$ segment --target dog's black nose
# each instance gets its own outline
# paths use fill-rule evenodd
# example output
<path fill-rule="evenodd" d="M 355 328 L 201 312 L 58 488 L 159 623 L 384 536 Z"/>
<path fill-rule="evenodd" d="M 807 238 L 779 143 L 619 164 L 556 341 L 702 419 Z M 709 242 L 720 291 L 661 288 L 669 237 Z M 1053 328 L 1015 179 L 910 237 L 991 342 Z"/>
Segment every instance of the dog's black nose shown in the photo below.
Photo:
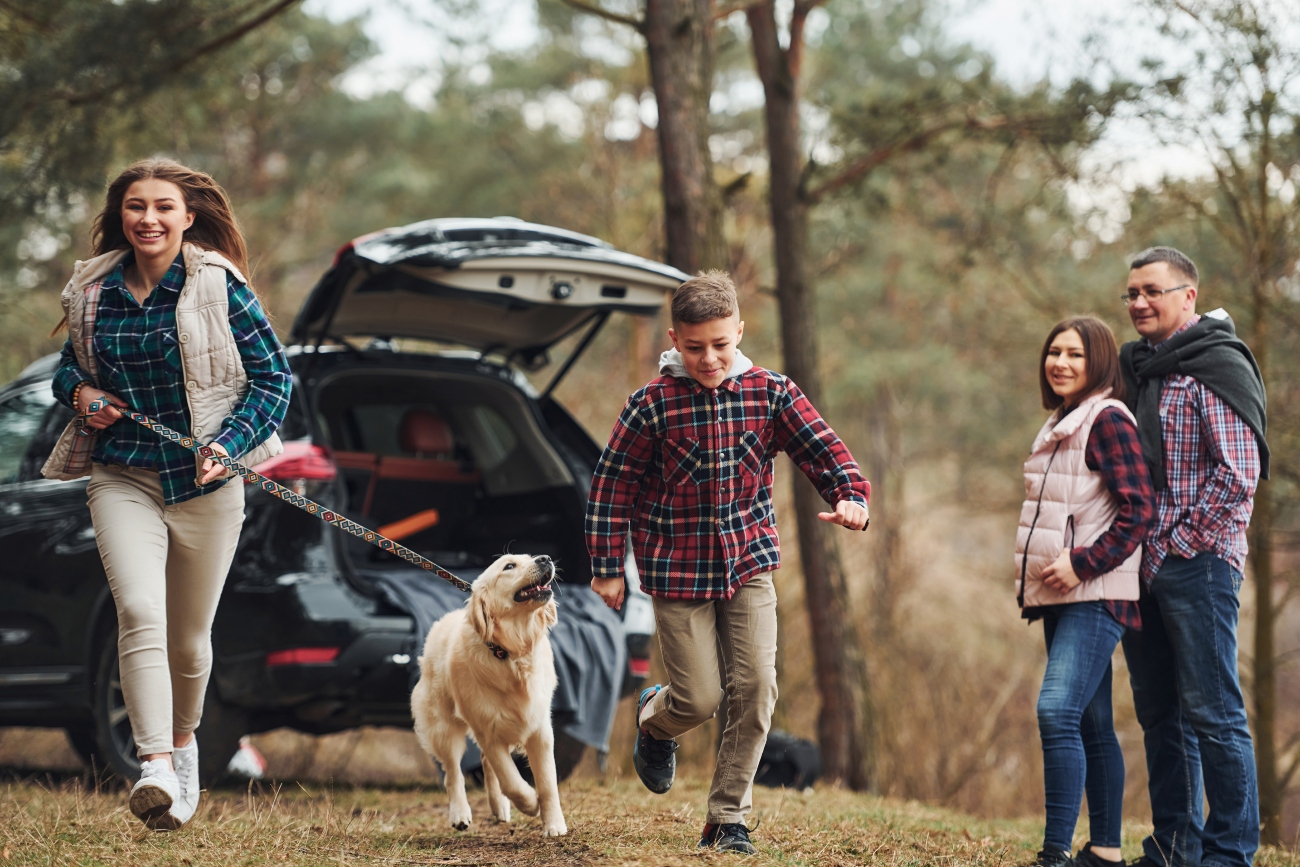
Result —
<path fill-rule="evenodd" d="M 540 555 L 535 558 L 535 563 L 542 566 L 547 566 L 552 564 L 552 558 L 548 555 Z"/>

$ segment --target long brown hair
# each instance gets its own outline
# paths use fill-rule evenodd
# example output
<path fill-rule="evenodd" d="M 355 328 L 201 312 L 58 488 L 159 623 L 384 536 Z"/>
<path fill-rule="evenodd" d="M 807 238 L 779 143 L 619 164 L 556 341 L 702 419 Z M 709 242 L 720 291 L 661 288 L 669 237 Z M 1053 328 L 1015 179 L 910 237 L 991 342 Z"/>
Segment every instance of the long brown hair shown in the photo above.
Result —
<path fill-rule="evenodd" d="M 94 220 L 91 236 L 94 256 L 129 248 L 130 244 L 124 233 L 121 213 L 125 195 L 132 184 L 139 180 L 158 179 L 175 184 L 181 191 L 186 209 L 195 215 L 193 223 L 183 234 L 183 241 L 222 254 L 248 279 L 248 255 L 246 243 L 225 190 L 207 173 L 192 169 L 168 158 L 151 158 L 138 161 L 124 170 L 108 185 L 104 206 Z M 66 324 L 66 315 L 50 335 L 57 334 Z"/>
<path fill-rule="evenodd" d="M 1065 400 L 1052 389 L 1046 374 L 1045 364 L 1049 350 L 1054 339 L 1066 330 L 1075 330 L 1080 336 L 1084 348 L 1086 379 L 1086 385 L 1081 393 L 1080 400 L 1107 388 L 1111 389 L 1110 397 L 1122 401 L 1125 396 L 1125 389 L 1118 358 L 1118 350 L 1113 333 L 1108 325 L 1097 317 L 1089 315 L 1066 318 L 1056 324 L 1045 341 L 1040 356 L 1038 371 L 1043 407 L 1048 410 L 1056 410 Z"/>

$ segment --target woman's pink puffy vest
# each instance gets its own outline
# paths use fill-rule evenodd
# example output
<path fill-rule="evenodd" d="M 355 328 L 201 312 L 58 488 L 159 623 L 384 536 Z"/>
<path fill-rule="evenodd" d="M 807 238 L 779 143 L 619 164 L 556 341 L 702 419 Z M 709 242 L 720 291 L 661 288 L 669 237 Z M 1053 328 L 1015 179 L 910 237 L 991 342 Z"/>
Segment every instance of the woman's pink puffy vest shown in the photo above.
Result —
<path fill-rule="evenodd" d="M 1062 420 L 1059 410 L 1049 418 L 1035 439 L 1029 460 L 1024 464 L 1026 495 L 1016 539 L 1015 574 L 1018 594 L 1023 574 L 1025 582 L 1023 605 L 1027 607 L 1100 600 L 1138 600 L 1141 547 L 1115 570 L 1085 581 L 1064 595 L 1044 585 L 1040 579 L 1041 570 L 1058 557 L 1063 548 L 1089 547 L 1110 527 L 1119 511 L 1100 474 L 1086 467 L 1086 449 L 1091 428 L 1100 411 L 1115 406 L 1134 419 L 1124 403 L 1109 398 L 1109 389 L 1091 396 Z"/>

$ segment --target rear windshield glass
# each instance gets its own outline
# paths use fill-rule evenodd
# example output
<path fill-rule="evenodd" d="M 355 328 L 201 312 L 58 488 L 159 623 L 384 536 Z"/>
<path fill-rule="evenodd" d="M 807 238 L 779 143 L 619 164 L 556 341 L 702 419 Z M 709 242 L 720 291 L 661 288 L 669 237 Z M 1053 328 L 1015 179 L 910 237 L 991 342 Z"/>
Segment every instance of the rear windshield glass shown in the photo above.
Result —
<path fill-rule="evenodd" d="M 478 477 L 486 495 L 524 493 L 573 483 L 572 477 L 532 414 L 527 397 L 510 386 L 486 378 L 439 374 L 413 374 L 405 372 L 390 375 L 362 374 L 345 375 L 322 387 L 319 403 L 320 419 L 334 450 L 348 454 L 440 461 L 455 465 L 466 476 Z"/>

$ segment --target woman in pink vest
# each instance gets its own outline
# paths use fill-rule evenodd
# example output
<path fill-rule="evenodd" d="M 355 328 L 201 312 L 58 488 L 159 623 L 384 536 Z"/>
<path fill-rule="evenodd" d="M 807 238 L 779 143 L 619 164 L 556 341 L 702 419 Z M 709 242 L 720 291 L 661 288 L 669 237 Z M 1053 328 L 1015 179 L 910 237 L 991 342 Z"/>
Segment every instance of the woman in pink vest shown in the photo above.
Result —
<path fill-rule="evenodd" d="M 1026 620 L 1043 619 L 1048 659 L 1037 710 L 1044 755 L 1046 823 L 1043 847 L 1033 864 L 1042 867 L 1121 864 L 1121 820 L 1125 767 L 1113 726 L 1111 702 L 1111 657 L 1126 628 L 1140 629 L 1137 601 L 1142 541 L 1153 518 L 1154 491 L 1140 447 L 1135 420 L 1125 405 L 1116 344 L 1110 328 L 1096 317 L 1067 318 L 1052 329 L 1042 349 L 1039 374 L 1044 409 L 1054 410 L 1038 434 L 1024 468 L 1026 492 L 1017 538 L 1015 561 L 1018 601 Z M 1071 858 L 1074 829 L 1085 790 L 1089 809 L 1090 842 Z"/>

